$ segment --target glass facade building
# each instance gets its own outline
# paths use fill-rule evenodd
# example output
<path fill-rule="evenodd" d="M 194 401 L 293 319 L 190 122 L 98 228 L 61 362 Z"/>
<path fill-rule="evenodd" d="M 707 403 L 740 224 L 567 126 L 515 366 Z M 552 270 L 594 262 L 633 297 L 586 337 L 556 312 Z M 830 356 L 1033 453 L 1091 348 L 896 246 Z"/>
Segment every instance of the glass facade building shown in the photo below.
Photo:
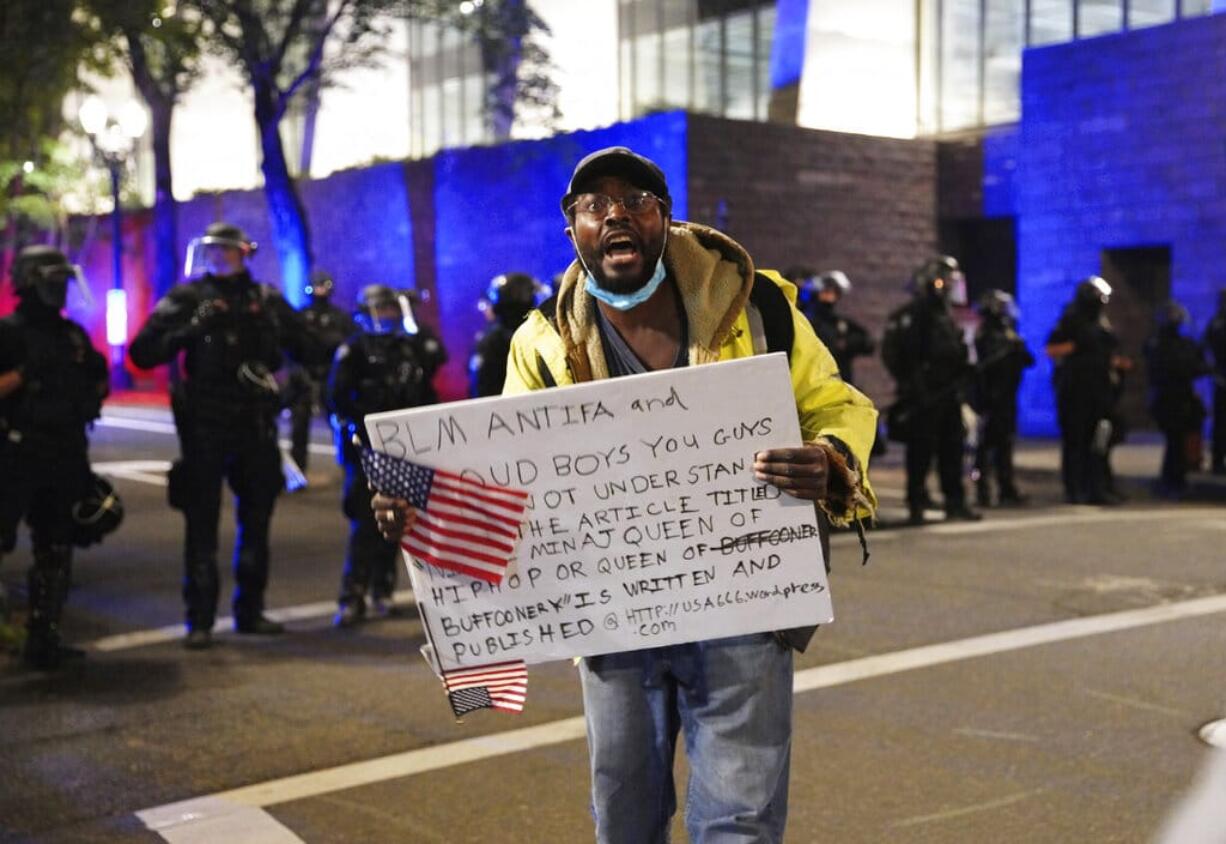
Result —
<path fill-rule="evenodd" d="M 797 122 L 808 127 L 905 137 L 958 134 L 1019 119 L 1022 54 L 1027 47 L 1054 44 L 1170 22 L 1211 12 L 1214 0 L 824 0 L 601 0 L 615 8 L 616 38 L 616 98 L 606 120 L 628 120 L 656 111 L 679 109 L 737 119 L 764 121 L 772 114 L 772 50 L 777 26 L 798 25 L 806 32 Z M 422 22 L 408 23 L 410 156 L 419 159 L 440 149 L 492 142 L 483 109 L 490 78 L 483 72 L 478 48 L 457 31 Z M 784 11 L 805 20 L 779 21 Z"/>
<path fill-rule="evenodd" d="M 491 135 L 484 113 L 485 98 L 491 84 L 482 67 L 480 51 L 476 43 L 455 29 L 417 21 L 409 21 L 409 76 L 410 158 L 427 157 L 440 149 L 466 146 L 491 141 Z"/>
<path fill-rule="evenodd" d="M 625 120 L 653 111 L 681 109 L 738 119 L 765 120 L 770 96 L 770 53 L 775 26 L 776 2 L 767 0 L 618 0 L 619 116 Z"/>
<path fill-rule="evenodd" d="M 1048 45 L 1170 22 L 1177 19 L 1210 13 L 1211 0 L 923 0 L 924 17 L 918 48 L 922 78 L 932 86 L 931 96 L 924 99 L 928 107 L 920 109 L 919 134 L 937 134 L 1017 121 L 1020 107 L 1019 92 L 1022 52 L 1026 47 Z"/>

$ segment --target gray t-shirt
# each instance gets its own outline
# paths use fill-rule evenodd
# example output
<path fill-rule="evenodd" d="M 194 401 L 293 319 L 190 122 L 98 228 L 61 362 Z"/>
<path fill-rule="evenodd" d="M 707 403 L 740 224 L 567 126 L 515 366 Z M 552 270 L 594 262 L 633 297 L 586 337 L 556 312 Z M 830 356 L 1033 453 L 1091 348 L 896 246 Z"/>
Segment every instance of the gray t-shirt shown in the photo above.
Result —
<path fill-rule="evenodd" d="M 641 360 L 612 324 L 606 318 L 600 308 L 596 306 L 597 323 L 609 371 L 611 377 L 639 374 L 651 371 Z M 678 300 L 678 311 L 682 314 L 681 341 L 677 357 L 671 368 L 678 368 L 688 365 L 688 323 L 679 293 L 670 278 L 668 282 Z"/>

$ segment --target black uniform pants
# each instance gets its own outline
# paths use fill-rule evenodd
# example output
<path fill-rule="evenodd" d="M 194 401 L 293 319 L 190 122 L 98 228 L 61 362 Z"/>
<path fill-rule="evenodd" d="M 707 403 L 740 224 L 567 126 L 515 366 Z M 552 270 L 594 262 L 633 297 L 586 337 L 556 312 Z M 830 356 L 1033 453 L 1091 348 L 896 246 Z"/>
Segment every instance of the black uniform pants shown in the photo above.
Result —
<path fill-rule="evenodd" d="M 298 468 L 305 473 L 308 466 L 311 421 L 321 405 L 322 380 L 314 377 L 304 369 L 297 369 L 291 377 L 289 406 L 291 427 L 290 436 L 291 445 L 290 454 Z"/>
<path fill-rule="evenodd" d="M 1188 470 L 1188 439 L 1193 430 L 1185 427 L 1168 427 L 1162 429 L 1165 440 L 1165 445 L 1160 473 L 1160 482 L 1165 491 L 1178 492 L 1186 489 L 1186 478 Z"/>
<path fill-rule="evenodd" d="M 1014 452 L 1016 407 L 992 407 L 985 412 L 982 435 L 976 451 L 975 464 L 981 486 L 986 489 L 990 486 L 991 476 L 994 470 L 998 489 L 1002 495 L 1015 495 L 1017 491 L 1014 476 Z"/>
<path fill-rule="evenodd" d="M 401 552 L 398 543 L 385 540 L 378 530 L 371 507 L 372 493 L 359 463 L 347 462 L 345 466 L 346 474 L 343 503 L 344 514 L 350 519 L 350 533 L 346 561 L 341 583 L 339 603 L 345 605 L 362 601 L 368 593 L 376 598 L 389 598 L 394 591 Z"/>
<path fill-rule="evenodd" d="M 57 450 L 8 445 L 0 459 L 0 551 L 13 550 L 19 524 L 24 520 L 30 528 L 33 563 L 28 573 L 29 633 L 32 638 L 58 641 L 58 626 L 71 581 L 73 523 L 72 507 L 85 494 L 90 476 L 87 453 L 77 448 Z"/>
<path fill-rule="evenodd" d="M 219 590 L 219 578 L 217 558 L 222 485 L 225 480 L 235 495 L 237 532 L 233 562 L 236 585 L 232 606 L 236 624 L 254 619 L 262 614 L 269 569 L 269 532 L 275 501 L 284 483 L 274 421 L 271 417 L 260 424 L 198 428 L 188 440 L 181 466 L 182 501 L 186 523 L 184 596 L 188 629 L 210 630 L 214 624 Z"/>
<path fill-rule="evenodd" d="M 949 510 L 964 507 L 965 493 L 962 480 L 963 456 L 965 437 L 960 402 L 950 399 L 927 405 L 915 414 L 906 445 L 907 502 L 912 514 L 922 512 L 926 498 L 926 478 L 935 456 L 945 508 Z"/>
<path fill-rule="evenodd" d="M 1069 503 L 1101 503 L 1105 500 L 1109 484 L 1107 453 L 1105 449 L 1094 447 L 1095 434 L 1099 424 L 1107 415 L 1105 410 L 1087 402 L 1077 401 L 1074 396 L 1058 401 L 1058 419 L 1061 431 L 1061 472 L 1066 498 Z"/>
<path fill-rule="evenodd" d="M 1216 471 L 1226 469 L 1226 386 L 1216 385 L 1214 389 L 1213 404 L 1212 459 L 1212 468 Z"/>

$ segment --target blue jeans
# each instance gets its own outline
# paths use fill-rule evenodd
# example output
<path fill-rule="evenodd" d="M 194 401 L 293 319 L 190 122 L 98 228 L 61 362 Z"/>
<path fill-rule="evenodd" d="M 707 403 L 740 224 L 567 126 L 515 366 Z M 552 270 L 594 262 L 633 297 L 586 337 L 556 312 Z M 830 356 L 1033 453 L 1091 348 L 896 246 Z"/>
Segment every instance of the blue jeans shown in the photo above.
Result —
<path fill-rule="evenodd" d="M 687 794 L 686 826 L 693 844 L 782 841 L 786 818 L 790 756 L 793 669 L 791 652 L 772 635 L 764 633 L 583 659 L 580 666 L 591 760 L 592 810 L 600 844 L 654 844 L 667 842 L 670 820 L 677 807 L 672 765 L 678 732 L 683 731 L 690 772 Z"/>

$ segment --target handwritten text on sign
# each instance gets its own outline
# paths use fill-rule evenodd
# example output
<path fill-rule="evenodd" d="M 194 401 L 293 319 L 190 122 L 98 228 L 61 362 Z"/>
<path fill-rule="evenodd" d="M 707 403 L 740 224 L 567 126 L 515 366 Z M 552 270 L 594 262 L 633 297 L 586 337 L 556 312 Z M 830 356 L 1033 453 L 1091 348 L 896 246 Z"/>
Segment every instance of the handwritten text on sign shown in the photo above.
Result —
<path fill-rule="evenodd" d="M 508 576 L 499 586 L 411 563 L 415 591 L 444 669 L 518 658 L 532 663 L 829 622 L 833 618 L 813 506 L 754 480 L 753 457 L 756 450 L 800 445 L 801 438 L 785 355 L 777 354 L 536 392 L 367 416 L 366 423 L 374 449 L 432 467 L 458 471 L 485 482 L 528 489 L 532 503 Z"/>

